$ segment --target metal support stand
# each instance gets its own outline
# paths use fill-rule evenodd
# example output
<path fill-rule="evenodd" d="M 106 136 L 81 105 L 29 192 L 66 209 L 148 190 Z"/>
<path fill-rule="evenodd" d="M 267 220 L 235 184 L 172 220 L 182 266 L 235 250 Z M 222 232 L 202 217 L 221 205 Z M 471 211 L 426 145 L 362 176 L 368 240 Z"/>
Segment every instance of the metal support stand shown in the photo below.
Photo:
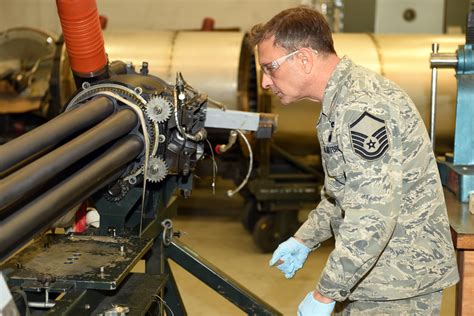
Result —
<path fill-rule="evenodd" d="M 165 257 L 171 259 L 190 273 L 249 315 L 282 315 L 281 313 L 265 302 L 260 299 L 244 287 L 209 262 L 199 256 L 193 251 L 181 242 L 174 239 L 165 250 Z M 176 283 L 169 281 L 173 279 L 171 271 L 169 269 L 169 279 L 168 284 L 172 285 L 167 294 L 167 302 L 176 306 L 180 304 L 180 296 L 173 297 L 177 292 L 175 288 Z M 183 313 L 174 315 L 186 315 L 185 310 Z M 166 266 L 169 268 L 169 262 Z M 180 309 L 173 309 L 177 311 Z"/>
<path fill-rule="evenodd" d="M 170 267 L 168 260 L 165 260 L 165 272 L 168 276 L 168 280 L 166 284 L 166 289 L 164 294 L 164 298 L 168 305 L 168 306 L 173 312 L 175 316 L 186 316 L 187 312 L 182 299 L 175 279 Z"/>

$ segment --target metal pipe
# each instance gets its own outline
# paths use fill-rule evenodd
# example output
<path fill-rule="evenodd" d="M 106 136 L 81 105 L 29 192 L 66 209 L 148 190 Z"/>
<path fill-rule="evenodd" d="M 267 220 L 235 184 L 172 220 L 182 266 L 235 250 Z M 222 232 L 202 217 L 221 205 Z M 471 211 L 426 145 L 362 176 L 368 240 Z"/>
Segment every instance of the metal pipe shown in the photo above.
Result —
<path fill-rule="evenodd" d="M 456 54 L 454 53 L 438 53 L 439 45 L 438 43 L 433 43 L 432 46 L 432 53 L 430 56 L 430 64 L 431 68 L 456 68 L 458 63 L 458 59 Z M 436 52 L 434 49 L 433 45 L 436 45 Z"/>
<path fill-rule="evenodd" d="M 237 139 L 238 134 L 236 130 L 231 130 L 229 134 L 228 143 L 226 144 L 221 144 L 216 146 L 215 149 L 216 153 L 219 154 L 225 153 L 227 151 L 234 145 Z"/>
<path fill-rule="evenodd" d="M 77 108 L 62 114 L 50 121 L 40 126 L 32 131 L 17 138 L 1 146 L 0 147 L 0 175 L 10 168 L 43 150 L 48 147 L 56 145 L 70 136 L 84 129 L 95 125 L 107 117 L 114 112 L 114 106 L 111 100 L 105 97 L 98 97 Z"/>
<path fill-rule="evenodd" d="M 38 308 L 49 309 L 54 307 L 56 303 L 52 302 L 30 302 L 32 301 L 28 302 L 28 306 L 34 308 Z"/>
<path fill-rule="evenodd" d="M 92 194 L 115 179 L 118 172 L 123 171 L 125 165 L 132 161 L 140 154 L 143 149 L 143 142 L 137 135 L 128 135 L 119 141 L 107 151 L 84 167 L 19 210 L 5 219 L 0 224 L 0 260 L 4 259 L 15 250 L 19 248 L 33 236 L 40 231 L 49 223 L 59 217 L 72 206 L 86 199 Z"/>
<path fill-rule="evenodd" d="M 69 142 L 44 156 L 36 160 L 22 168 L 0 181 L 0 214 L 2 214 L 12 203 L 30 198 L 30 193 L 44 184 L 58 174 L 92 152 L 113 140 L 118 138 L 128 133 L 136 126 L 138 121 L 135 113 L 129 109 L 125 109 L 111 116 L 93 128 L 85 132 Z"/>
<path fill-rule="evenodd" d="M 435 139 L 436 109 L 437 86 L 437 81 L 438 71 L 437 66 L 433 66 L 432 58 L 430 61 L 432 69 L 431 80 L 431 97 L 430 120 L 430 137 L 432 145 L 433 151 L 435 150 Z M 438 54 L 439 47 L 439 43 L 432 43 L 432 52 L 431 56 Z"/>

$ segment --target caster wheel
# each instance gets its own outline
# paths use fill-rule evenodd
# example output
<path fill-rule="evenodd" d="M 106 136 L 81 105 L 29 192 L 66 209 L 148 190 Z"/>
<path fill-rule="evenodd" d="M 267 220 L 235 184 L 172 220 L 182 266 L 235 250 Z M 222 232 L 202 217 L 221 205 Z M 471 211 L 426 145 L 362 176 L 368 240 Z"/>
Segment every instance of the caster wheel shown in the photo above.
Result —
<path fill-rule="evenodd" d="M 253 238 L 256 245 L 265 253 L 274 251 L 278 247 L 279 243 L 283 241 L 282 235 L 278 232 L 276 228 L 276 224 L 275 215 L 264 215 L 258 219 L 255 225 L 253 232 Z"/>
<path fill-rule="evenodd" d="M 255 226 L 257 222 L 257 221 L 264 215 L 259 212 L 258 213 L 257 206 L 255 200 L 251 199 L 246 202 L 243 211 L 241 215 L 241 222 L 244 228 L 249 232 L 253 232 Z"/>

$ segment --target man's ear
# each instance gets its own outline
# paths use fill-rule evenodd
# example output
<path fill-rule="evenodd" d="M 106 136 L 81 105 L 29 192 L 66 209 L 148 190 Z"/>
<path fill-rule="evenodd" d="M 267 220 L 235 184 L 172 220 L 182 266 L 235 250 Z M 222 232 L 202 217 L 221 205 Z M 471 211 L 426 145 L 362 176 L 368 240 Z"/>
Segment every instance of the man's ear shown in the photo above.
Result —
<path fill-rule="evenodd" d="M 310 73 L 313 66 L 313 52 L 309 49 L 305 48 L 301 48 L 299 53 L 298 56 L 300 59 L 302 67 L 305 73 L 308 74 Z"/>

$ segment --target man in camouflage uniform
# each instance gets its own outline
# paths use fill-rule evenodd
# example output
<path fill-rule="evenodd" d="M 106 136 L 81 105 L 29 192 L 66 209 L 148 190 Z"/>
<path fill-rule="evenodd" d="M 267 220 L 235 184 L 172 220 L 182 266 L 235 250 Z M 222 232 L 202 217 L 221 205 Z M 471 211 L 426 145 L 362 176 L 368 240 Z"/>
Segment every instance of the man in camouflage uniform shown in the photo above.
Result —
<path fill-rule="evenodd" d="M 262 86 L 270 89 L 286 104 L 305 98 L 323 102 L 317 128 L 321 151 L 323 168 L 326 176 L 320 203 L 293 237 L 281 244 L 274 253 L 270 265 L 276 265 L 289 279 L 302 266 L 309 252 L 331 237 L 335 236 L 335 248 L 331 253 L 315 290 L 309 293 L 298 308 L 298 315 L 330 315 L 337 300 L 336 315 L 436 315 L 440 313 L 442 290 L 456 283 L 459 278 L 443 194 L 435 159 L 425 127 L 413 102 L 396 84 L 367 69 L 356 65 L 347 57 L 339 58 L 334 49 L 330 30 L 322 15 L 309 8 L 299 7 L 283 11 L 266 23 L 255 26 L 251 32 L 250 43 L 257 46 L 260 65 L 263 71 Z"/>

